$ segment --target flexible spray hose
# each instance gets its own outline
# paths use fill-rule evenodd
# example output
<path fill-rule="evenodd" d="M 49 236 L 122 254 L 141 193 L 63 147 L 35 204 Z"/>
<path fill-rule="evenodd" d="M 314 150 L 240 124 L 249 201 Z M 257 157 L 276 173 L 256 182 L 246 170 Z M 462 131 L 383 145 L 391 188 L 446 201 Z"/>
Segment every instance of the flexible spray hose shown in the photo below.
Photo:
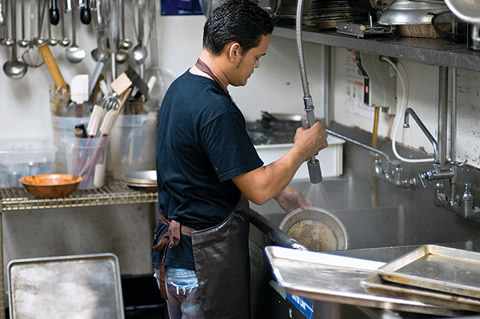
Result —
<path fill-rule="evenodd" d="M 300 71 L 302 84 L 304 95 L 304 101 L 305 109 L 307 120 L 307 128 L 308 128 L 315 123 L 315 119 L 313 102 L 309 90 L 306 69 L 304 61 L 304 55 L 302 39 L 302 28 L 303 6 L 303 0 L 298 0 L 297 6 L 296 17 L 296 34 L 297 48 L 299 60 Z M 314 184 L 320 183 L 322 180 L 322 175 L 319 161 L 318 161 L 314 155 L 308 160 L 307 164 L 311 183 Z"/>

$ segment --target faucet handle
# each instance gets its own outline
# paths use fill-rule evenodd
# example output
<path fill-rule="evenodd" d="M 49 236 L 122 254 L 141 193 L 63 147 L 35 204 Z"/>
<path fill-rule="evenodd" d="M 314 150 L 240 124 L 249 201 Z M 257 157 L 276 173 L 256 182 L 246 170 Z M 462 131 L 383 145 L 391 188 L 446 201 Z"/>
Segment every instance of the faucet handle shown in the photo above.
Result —
<path fill-rule="evenodd" d="M 423 188 L 427 188 L 427 182 L 428 178 L 426 173 L 424 172 L 418 175 L 420 181 L 423 187 Z"/>
<path fill-rule="evenodd" d="M 469 182 L 465 182 L 464 185 L 464 189 L 463 198 L 466 199 L 466 198 L 470 199 L 472 197 L 471 190 L 471 183 Z"/>
<path fill-rule="evenodd" d="M 461 167 L 462 167 L 466 164 L 468 160 L 466 160 L 462 162 L 454 161 L 452 159 L 451 164 L 452 166 Z"/>

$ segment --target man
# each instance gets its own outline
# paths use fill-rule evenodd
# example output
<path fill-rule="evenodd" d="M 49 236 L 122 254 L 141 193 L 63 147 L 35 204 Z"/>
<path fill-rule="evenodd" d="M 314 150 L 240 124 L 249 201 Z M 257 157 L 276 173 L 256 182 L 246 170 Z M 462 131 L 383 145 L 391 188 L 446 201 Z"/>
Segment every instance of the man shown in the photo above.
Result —
<path fill-rule="evenodd" d="M 297 207 L 308 208 L 312 204 L 295 190 L 287 186 L 302 163 L 327 146 L 325 128 L 321 122 L 314 123 L 310 129 L 297 128 L 293 148 L 284 156 L 270 165 L 264 166 L 247 134 L 244 117 L 227 92 L 228 85 L 243 86 L 259 64 L 259 59 L 266 54 L 273 28 L 272 20 L 266 12 L 249 0 L 232 0 L 217 8 L 208 18 L 204 28 L 203 48 L 197 63 L 172 83 L 162 103 L 159 114 L 156 159 L 160 220 L 155 236 L 152 258 L 157 277 L 167 281 L 158 285 L 165 290 L 170 319 L 183 318 L 249 318 L 248 200 L 260 205 L 274 197 L 287 212 Z"/>

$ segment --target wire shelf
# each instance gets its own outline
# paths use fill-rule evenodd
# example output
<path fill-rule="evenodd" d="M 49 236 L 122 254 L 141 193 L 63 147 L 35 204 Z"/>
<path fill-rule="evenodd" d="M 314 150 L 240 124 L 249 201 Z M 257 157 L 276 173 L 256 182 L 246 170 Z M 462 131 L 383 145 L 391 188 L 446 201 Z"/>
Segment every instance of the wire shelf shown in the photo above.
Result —
<path fill-rule="evenodd" d="M 0 212 L 22 210 L 31 210 L 57 208 L 81 207 L 124 204 L 151 203 L 157 202 L 158 196 L 156 190 L 144 189 L 133 189 L 129 187 L 124 183 L 120 181 L 112 181 L 103 187 L 90 190 L 78 190 L 66 197 L 60 198 L 42 199 L 33 197 L 23 188 L 12 188 L 0 189 L 0 193 L 1 203 Z"/>

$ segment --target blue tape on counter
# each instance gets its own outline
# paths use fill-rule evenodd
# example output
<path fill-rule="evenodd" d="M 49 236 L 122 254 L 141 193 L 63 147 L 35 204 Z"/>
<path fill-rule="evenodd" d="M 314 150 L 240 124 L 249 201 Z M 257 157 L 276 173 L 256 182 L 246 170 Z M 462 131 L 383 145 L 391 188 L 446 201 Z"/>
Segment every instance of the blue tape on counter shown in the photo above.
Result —
<path fill-rule="evenodd" d="M 304 316 L 308 319 L 312 319 L 313 317 L 314 312 L 313 303 L 312 301 L 303 297 L 298 296 L 289 294 L 290 293 L 286 293 L 286 298 L 300 311 L 301 311 Z"/>

